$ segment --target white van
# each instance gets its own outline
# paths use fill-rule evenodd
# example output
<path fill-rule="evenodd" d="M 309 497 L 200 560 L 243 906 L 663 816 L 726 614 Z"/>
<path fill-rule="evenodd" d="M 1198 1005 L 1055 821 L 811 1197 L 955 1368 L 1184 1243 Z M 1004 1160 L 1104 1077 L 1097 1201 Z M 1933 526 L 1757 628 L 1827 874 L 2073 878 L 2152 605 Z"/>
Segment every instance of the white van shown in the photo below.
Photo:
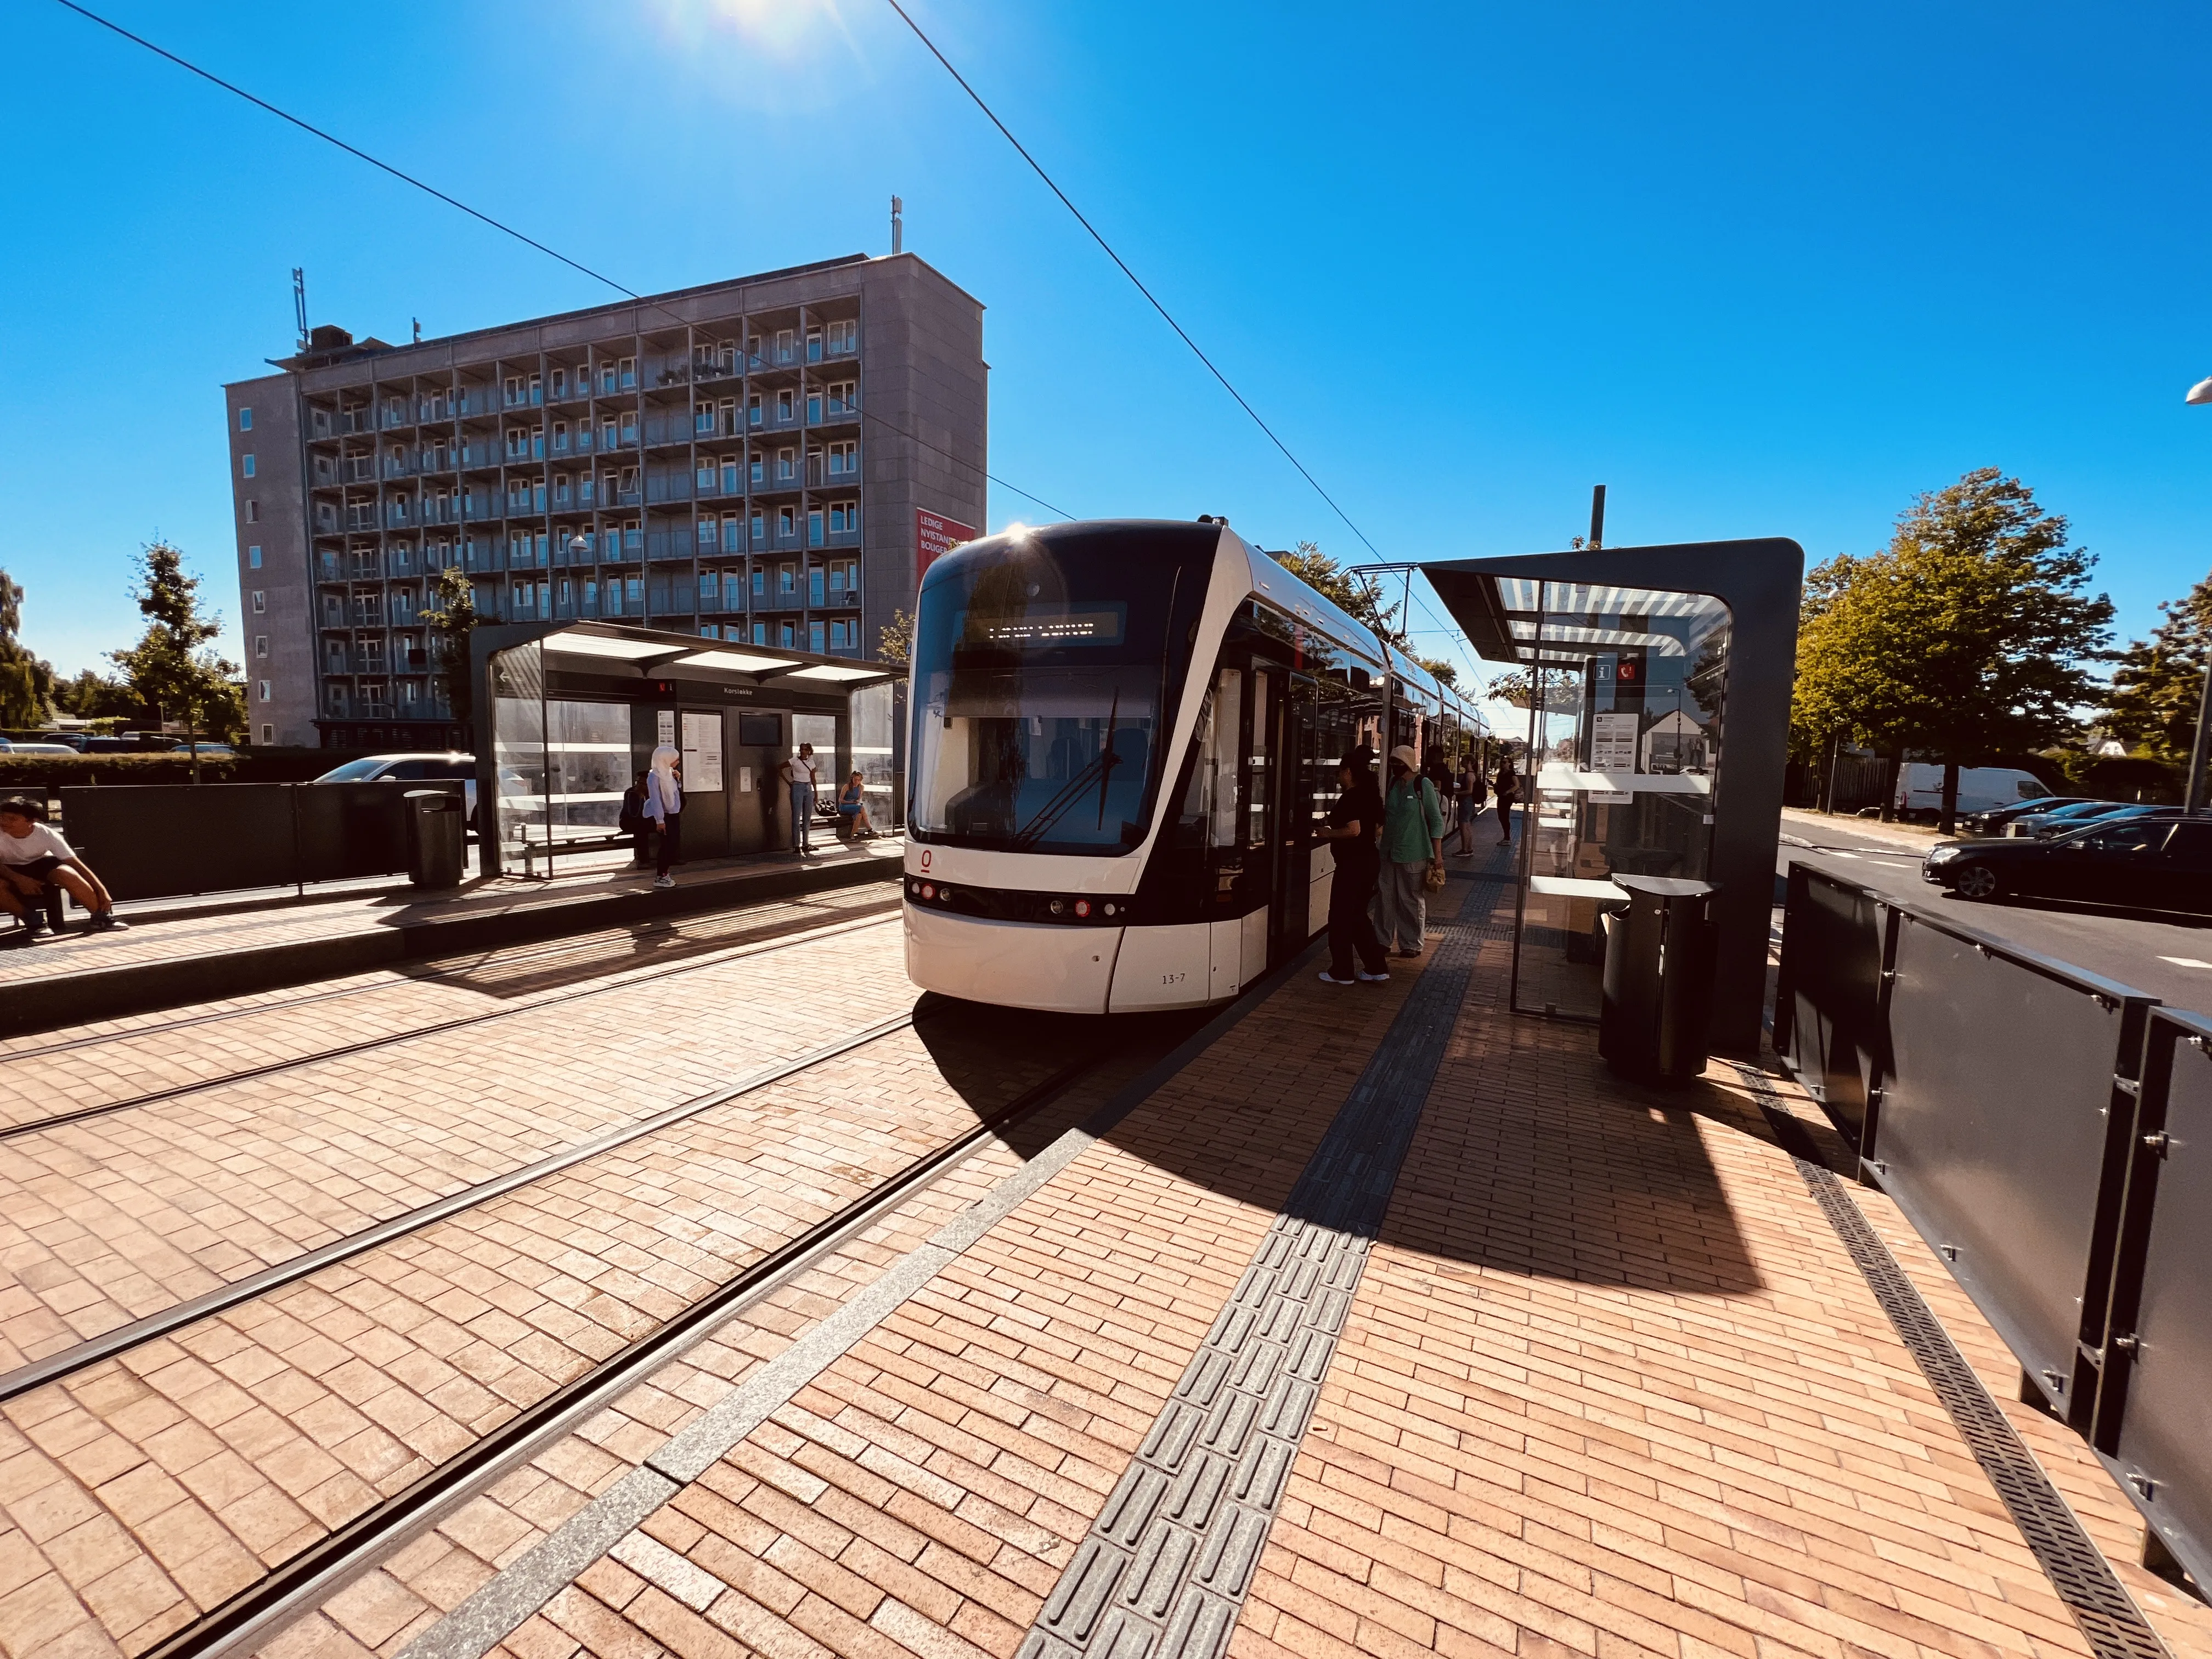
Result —
<path fill-rule="evenodd" d="M 1986 767 L 1959 769 L 1956 811 L 1961 815 L 1988 811 L 2051 795 L 2053 792 L 2033 774 L 2016 769 Z M 1944 768 L 1939 763 L 1909 763 L 1899 768 L 1895 807 L 1900 817 L 1936 819 L 1941 813 Z"/>

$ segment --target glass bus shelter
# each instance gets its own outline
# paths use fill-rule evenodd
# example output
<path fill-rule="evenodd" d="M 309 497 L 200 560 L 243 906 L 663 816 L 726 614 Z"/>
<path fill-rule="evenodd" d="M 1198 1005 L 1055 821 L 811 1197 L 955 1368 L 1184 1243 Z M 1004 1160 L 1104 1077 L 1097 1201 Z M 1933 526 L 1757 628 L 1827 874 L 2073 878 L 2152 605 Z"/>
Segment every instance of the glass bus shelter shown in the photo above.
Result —
<path fill-rule="evenodd" d="M 478 821 L 483 873 L 605 847 L 617 834 L 621 798 L 662 743 L 683 753 L 684 857 L 710 858 L 776 849 L 790 844 L 789 805 L 778 768 L 800 744 L 811 743 L 825 799 L 860 770 L 872 822 L 893 827 L 898 793 L 893 699 L 900 669 L 881 663 L 779 650 L 603 622 L 480 626 L 471 637 L 478 800 L 494 803 L 489 822 Z"/>
<path fill-rule="evenodd" d="M 1518 1012 L 1594 1021 L 1600 1012 L 1604 911 L 1626 902 L 1614 874 L 1695 878 L 1719 886 L 1713 1035 L 1717 1048 L 1755 1050 L 1760 1025 L 1802 555 L 1795 542 L 1778 540 L 1605 550 L 1423 566 L 1480 656 L 1516 672 L 1526 711 L 1524 731 L 1500 730 L 1525 743 L 1511 1006 Z"/>

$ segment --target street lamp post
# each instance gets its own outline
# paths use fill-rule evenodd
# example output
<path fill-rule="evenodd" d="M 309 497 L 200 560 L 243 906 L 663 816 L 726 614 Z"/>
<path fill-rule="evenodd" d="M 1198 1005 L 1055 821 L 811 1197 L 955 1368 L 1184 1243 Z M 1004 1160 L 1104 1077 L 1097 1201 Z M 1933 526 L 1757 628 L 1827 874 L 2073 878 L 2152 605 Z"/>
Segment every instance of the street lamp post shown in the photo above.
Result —
<path fill-rule="evenodd" d="M 2200 696 L 2200 707 L 2193 739 L 2185 796 L 2185 809 L 2193 814 L 2204 807 L 2208 735 L 2212 735 L 2212 660 L 2208 660 L 2205 682 Z M 2208 377 L 2189 388 L 2185 402 L 2192 405 L 2212 404 L 2212 377 Z"/>

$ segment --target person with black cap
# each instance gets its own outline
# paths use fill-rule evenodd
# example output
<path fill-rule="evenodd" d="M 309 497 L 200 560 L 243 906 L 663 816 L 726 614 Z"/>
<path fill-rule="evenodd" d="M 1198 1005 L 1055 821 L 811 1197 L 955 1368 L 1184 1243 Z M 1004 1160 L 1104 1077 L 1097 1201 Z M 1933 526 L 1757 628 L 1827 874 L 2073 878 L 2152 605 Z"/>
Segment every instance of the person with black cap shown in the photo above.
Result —
<path fill-rule="evenodd" d="M 1340 794 L 1316 837 L 1331 844 L 1335 856 L 1328 922 L 1331 965 L 1319 975 L 1323 982 L 1338 986 L 1389 980 L 1384 948 L 1376 936 L 1369 912 L 1376 889 L 1379 863 L 1377 842 L 1383 807 L 1372 775 L 1373 752 L 1363 746 L 1347 752 L 1339 769 Z"/>
<path fill-rule="evenodd" d="M 1399 745 L 1390 751 L 1390 782 L 1383 801 L 1377 924 L 1383 943 L 1401 957 L 1419 957 L 1425 941 L 1425 890 L 1431 869 L 1438 872 L 1437 885 L 1442 885 L 1443 817 L 1434 787 L 1419 773 L 1419 756 L 1410 745 Z"/>

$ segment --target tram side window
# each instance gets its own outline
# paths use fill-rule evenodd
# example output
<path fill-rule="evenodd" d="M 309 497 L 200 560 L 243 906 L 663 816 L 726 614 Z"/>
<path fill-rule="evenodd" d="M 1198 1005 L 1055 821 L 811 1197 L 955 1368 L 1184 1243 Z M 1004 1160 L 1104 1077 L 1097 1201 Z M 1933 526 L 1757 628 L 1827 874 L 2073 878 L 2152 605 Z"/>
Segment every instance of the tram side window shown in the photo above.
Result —
<path fill-rule="evenodd" d="M 1243 690 L 1241 670 L 1225 666 L 1218 671 L 1206 749 L 1202 751 L 1203 766 L 1208 778 L 1208 844 L 1218 848 L 1234 847 L 1237 842 L 1237 744 Z"/>
<path fill-rule="evenodd" d="M 1267 823 L 1267 807 L 1272 799 L 1271 773 L 1273 759 L 1271 743 L 1272 708 L 1270 703 L 1271 676 L 1267 671 L 1256 668 L 1253 671 L 1249 768 L 1245 796 L 1247 817 L 1246 844 L 1252 848 L 1265 848 L 1270 840 Z"/>

